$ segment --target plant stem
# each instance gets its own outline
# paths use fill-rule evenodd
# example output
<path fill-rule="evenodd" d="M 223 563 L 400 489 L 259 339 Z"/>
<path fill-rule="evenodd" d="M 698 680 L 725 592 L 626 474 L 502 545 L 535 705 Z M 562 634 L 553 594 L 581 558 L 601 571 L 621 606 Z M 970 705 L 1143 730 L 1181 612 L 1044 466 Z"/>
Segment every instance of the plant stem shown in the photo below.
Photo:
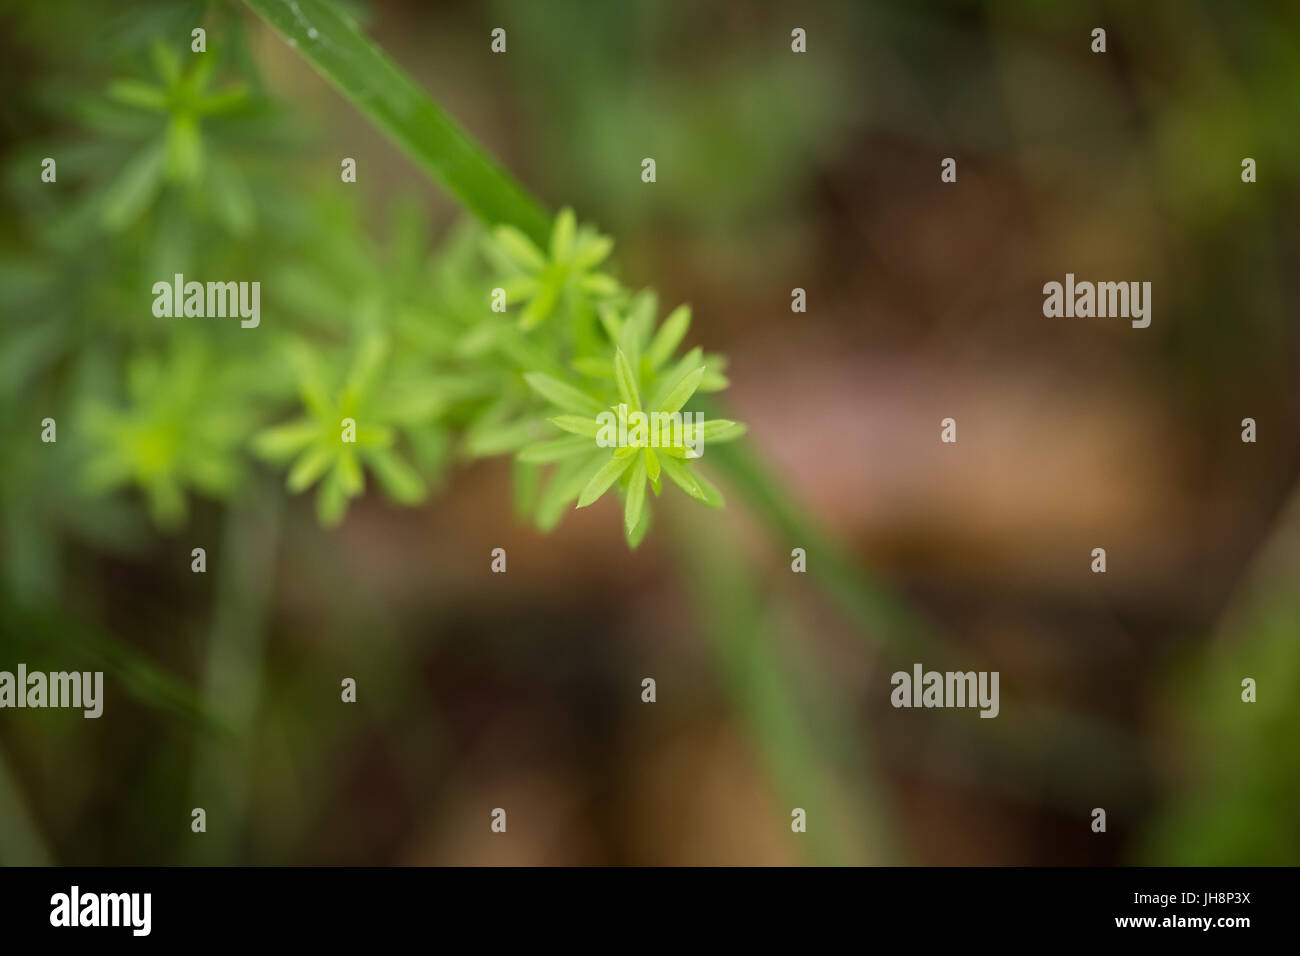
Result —
<path fill-rule="evenodd" d="M 422 89 L 328 0 L 244 0 L 255 11 L 305 57 L 331 83 L 478 218 L 488 225 L 512 224 L 544 248 L 550 232 L 550 217 L 539 203 L 429 97 Z"/>
<path fill-rule="evenodd" d="M 701 626 L 711 643 L 723 681 L 754 735 L 755 748 L 775 791 L 773 796 L 784 802 L 777 826 L 783 826 L 793 807 L 807 812 L 808 830 L 795 841 L 815 864 L 826 865 L 896 862 L 901 852 L 888 825 L 891 816 L 865 739 L 851 715 L 840 711 L 819 677 L 813 680 L 815 645 L 805 641 L 806 653 L 799 660 L 784 652 L 779 639 L 782 623 L 745 560 L 729 560 L 727 540 L 713 529 L 685 518 L 679 508 L 669 508 L 671 529 L 680 543 L 682 583 L 698 607 Z"/>
<path fill-rule="evenodd" d="M 923 654 L 928 651 L 937 659 L 947 655 L 943 640 L 896 595 L 864 574 L 848 553 L 801 510 L 795 499 L 746 441 L 712 446 L 707 459 L 710 466 L 728 479 L 734 489 L 743 494 L 748 504 L 766 523 L 771 534 L 790 548 L 804 548 L 809 560 L 808 576 L 818 582 L 838 605 L 843 613 L 879 646 L 891 653 Z M 708 419 L 732 417 L 722 405 L 701 396 L 697 403 Z"/>
<path fill-rule="evenodd" d="M 52 856 L 40 836 L 35 820 L 28 810 L 15 778 L 9 768 L 3 752 L 0 752 L 0 865 L 11 866 L 48 866 L 53 864 Z"/>
<path fill-rule="evenodd" d="M 192 778 L 193 806 L 205 809 L 211 829 L 193 848 L 192 856 L 205 863 L 231 864 L 237 861 L 239 841 L 245 822 L 249 785 L 249 767 L 254 755 L 254 736 L 262 698 L 268 606 L 279 532 L 279 499 L 277 493 L 259 486 L 239 504 L 232 504 L 227 512 L 220 546 L 222 558 L 214 600 L 215 610 L 205 669 L 204 692 L 206 707 L 232 731 L 226 736 L 206 738 L 206 749 L 197 756 Z"/>
<path fill-rule="evenodd" d="M 51 647 L 72 646 L 105 670 L 128 695 L 139 702 L 182 718 L 203 729 L 220 734 L 227 730 L 217 715 L 205 707 L 197 691 L 113 634 L 100 629 L 98 624 L 81 619 L 59 607 L 43 606 L 38 610 L 4 589 L 0 589 L 0 654 L 26 655 L 29 662 L 46 658 Z"/>

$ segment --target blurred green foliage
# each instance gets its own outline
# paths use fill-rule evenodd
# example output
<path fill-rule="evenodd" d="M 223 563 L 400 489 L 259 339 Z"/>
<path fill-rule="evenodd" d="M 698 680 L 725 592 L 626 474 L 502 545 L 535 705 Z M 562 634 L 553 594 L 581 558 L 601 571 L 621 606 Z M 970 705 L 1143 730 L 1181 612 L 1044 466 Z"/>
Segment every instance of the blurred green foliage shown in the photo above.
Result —
<path fill-rule="evenodd" d="M 1300 856 L 1300 824 L 1295 811 L 1300 782 L 1300 701 L 1294 691 L 1300 684 L 1300 647 L 1295 626 L 1300 619 L 1300 594 L 1294 586 L 1296 568 L 1300 566 L 1300 498 L 1293 498 L 1240 587 L 1204 654 L 1179 663 L 1162 697 L 1165 712 L 1193 743 L 1182 757 L 1163 756 L 1177 784 L 1166 810 L 1155 818 L 1133 852 L 1137 862 L 1150 865 L 1257 865 L 1292 866 Z M 1254 680 L 1254 701 L 1244 700 L 1244 679 Z"/>
<path fill-rule="evenodd" d="M 556 436 L 551 419 L 656 396 L 698 370 L 698 393 L 725 388 L 724 357 L 685 344 L 689 314 L 677 307 L 660 324 L 658 296 L 619 283 L 608 238 L 566 214 L 517 232 L 465 224 L 435 229 L 417 199 L 399 197 L 383 231 L 368 225 L 365 187 L 320 188 L 318 144 L 268 91 L 238 4 L 145 0 L 119 5 L 47 0 L 4 4 L 14 55 L 0 70 L 23 89 L 0 118 L 7 148 L 0 253 L 0 438 L 6 451 L 0 475 L 0 647 L 34 661 L 62 640 L 83 648 L 138 700 L 195 727 L 237 730 L 244 760 L 254 751 L 255 700 L 267 623 L 266 566 L 232 569 L 216 606 L 202 696 L 105 627 L 86 625 L 67 580 L 96 569 L 69 559 L 74 548 L 147 554 L 156 537 L 227 512 L 230 550 L 271 522 L 253 504 L 267 464 L 283 469 L 291 492 L 315 488 L 318 519 L 337 524 L 371 478 L 399 506 L 425 501 L 457 462 L 513 454 L 516 508 L 544 530 L 553 529 L 610 458 Z M 1183 322 L 1157 346 L 1189 402 L 1223 403 L 1276 345 L 1268 309 L 1238 310 L 1262 277 L 1281 301 L 1292 262 L 1269 243 L 1294 217 L 1300 139 L 1283 121 L 1300 73 L 1294 10 L 1225 14 L 1206 4 L 1109 5 L 1116 62 L 1134 64 L 1116 85 L 1068 38 L 1093 12 L 1037 3 L 829 4 L 810 13 L 812 56 L 764 55 L 788 43 L 788 24 L 762 16 L 723 21 L 706 5 L 500 2 L 489 9 L 511 23 L 510 69 L 528 107 L 522 141 L 557 195 L 584 195 L 626 242 L 648 222 L 673 220 L 744 261 L 754 246 L 717 241 L 752 229 L 785 238 L 842 154 L 899 140 L 954 144 L 985 164 L 1002 160 L 1042 192 L 1096 168 L 1147 202 L 1179 240 L 1169 267 L 1187 286 L 1182 307 L 1214 320 Z M 1272 687 L 1296 684 L 1295 607 L 1284 571 L 1237 624 L 1234 651 L 1194 668 L 1170 713 L 1200 758 L 1179 769 L 1167 817 L 1154 808 L 1154 834 L 1137 853 L 1144 862 L 1294 862 L 1296 706 Z M 780 793 L 865 831 L 842 844 L 815 830 L 813 858 L 856 861 L 895 842 L 871 773 L 859 715 L 842 713 L 812 655 L 793 663 L 774 648 L 776 602 L 705 533 L 689 528 L 687 574 L 718 660 Z M 848 550 L 817 532 L 789 493 L 743 443 L 720 448 L 714 460 L 779 534 L 816 554 L 818 577 L 854 623 L 893 653 L 942 654 L 902 600 L 862 574 Z M 252 333 L 230 323 L 152 317 L 150 284 L 175 274 L 263 280 L 265 322 Z M 312 782 L 331 772 L 330 736 L 284 713 L 273 704 L 262 743 L 283 732 L 290 755 L 267 763 L 266 788 L 291 795 L 295 765 Z M 47 859 L 18 795 L 0 764 L 0 854 Z M 649 453 L 620 477 L 625 535 L 635 544 L 650 524 L 644 485 L 654 480 Z M 327 596 L 328 612 L 370 635 L 395 631 L 378 595 Z M 172 803 L 191 762 L 188 749 L 151 762 L 137 785 Z M 1254 194 L 1218 188 L 1246 141 L 1267 171 Z M 406 700 L 427 707 L 417 677 L 378 639 L 365 652 L 388 656 Z M 650 154 L 669 172 L 651 189 L 626 189 L 626 178 Z M 1236 673 L 1265 675 L 1259 705 L 1240 704 Z M 328 669 L 294 661 L 308 672 L 286 697 L 308 699 Z M 170 831 L 142 803 L 136 824 L 168 847 Z M 290 852 L 309 824 L 286 836 L 263 820 L 268 844 Z M 206 24 L 210 53 L 191 59 L 188 31 Z M 58 158 L 58 187 L 38 183 L 42 157 Z M 676 475 L 688 496 L 716 501 L 706 484 Z M 58 444 L 39 444 L 40 421 L 58 419 Z M 491 289 L 506 289 L 509 314 L 491 311 Z M 1083 774 L 1082 748 L 1054 755 Z M 340 440 L 345 417 L 357 419 L 357 443 Z M 319 822 L 328 806 L 306 800 L 303 817 Z"/>
<path fill-rule="evenodd" d="M 66 313 L 66 324 L 85 323 L 81 336 L 48 332 L 33 341 L 32 325 L 7 325 L 5 354 L 30 353 L 15 381 L 44 361 L 48 394 L 14 388 L 15 419 L 70 409 L 62 428 L 84 490 L 98 494 L 133 485 L 143 491 L 153 520 L 169 528 L 184 520 L 193 491 L 224 501 L 237 491 L 254 431 L 281 413 L 294 388 L 306 414 L 260 432 L 255 451 L 271 463 L 292 463 L 287 486 L 297 493 L 319 483 L 318 516 L 327 525 L 342 521 L 349 499 L 363 493 L 367 468 L 398 504 L 418 504 L 453 455 L 479 457 L 511 452 L 539 434 L 545 403 L 523 384 L 525 373 L 540 373 L 578 385 L 597 368 L 612 382 L 616 344 L 603 334 L 631 298 L 612 275 L 590 271 L 610 253 L 612 242 L 562 214 L 545 255 L 522 234 L 502 226 L 476 256 L 455 239 L 449 256 L 434 255 L 427 223 L 410 214 L 401 217 L 387 258 L 368 246 L 349 200 L 306 195 L 291 187 L 297 170 L 292 162 L 268 162 L 256 135 L 275 108 L 250 92 L 264 87 L 249 57 L 220 54 L 244 46 L 242 22 L 225 16 L 210 24 L 209 52 L 194 55 L 155 35 L 142 54 L 156 79 L 114 79 L 104 99 L 81 104 L 99 136 L 124 140 L 125 154 L 62 163 L 55 201 L 28 248 L 35 247 L 68 217 L 77 217 L 57 234 L 67 242 L 36 261 L 8 249 L 5 271 L 15 277 L 8 298 L 25 296 L 38 312 L 64 295 L 67 274 L 80 272 L 83 295 L 101 291 L 107 308 L 90 319 L 78 303 Z M 206 276 L 266 276 L 276 313 L 266 329 L 247 336 L 202 320 L 149 321 L 141 291 L 155 280 L 197 268 Z M 520 317 L 517 327 L 489 308 L 489 292 L 500 283 Z M 86 281 L 84 258 L 110 247 L 97 283 Z M 147 123 L 142 144 L 136 113 L 157 116 L 161 131 Z M 244 163 L 237 151 L 259 145 L 264 161 Z M 550 495 L 540 524 L 553 527 L 557 497 Z M 92 366 L 94 380 L 68 370 Z M 118 347 L 113 355 L 99 351 L 105 339 Z M 259 208 L 271 212 L 255 233 Z M 656 317 L 639 312 L 648 332 Z M 356 422 L 345 438 L 344 419 Z"/>

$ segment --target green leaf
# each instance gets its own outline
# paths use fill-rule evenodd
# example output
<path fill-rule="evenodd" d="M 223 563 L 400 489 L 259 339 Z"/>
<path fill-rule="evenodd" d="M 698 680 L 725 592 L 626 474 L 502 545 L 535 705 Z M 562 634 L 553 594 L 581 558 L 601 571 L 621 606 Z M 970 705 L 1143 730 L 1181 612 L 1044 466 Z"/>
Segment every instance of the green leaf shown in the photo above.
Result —
<path fill-rule="evenodd" d="M 223 162 L 213 157 L 208 167 L 208 181 L 216 213 L 232 234 L 242 237 L 248 235 L 255 225 L 256 214 L 254 200 L 242 176 L 230 168 Z"/>
<path fill-rule="evenodd" d="M 395 439 L 395 433 L 392 427 L 385 425 L 363 425 L 358 422 L 354 443 L 349 443 L 359 449 L 373 447 L 389 447 Z"/>
<path fill-rule="evenodd" d="M 140 109 L 159 112 L 165 112 L 167 108 L 167 100 L 165 91 L 156 86 L 132 79 L 125 79 L 112 82 L 108 89 L 108 96 L 119 103 Z"/>
<path fill-rule="evenodd" d="M 581 508 L 589 505 L 596 501 L 633 463 L 633 457 L 613 457 L 595 473 L 580 494 L 577 507 Z"/>
<path fill-rule="evenodd" d="M 649 479 L 656 488 L 656 493 L 658 493 L 658 485 L 660 477 L 660 465 L 658 457 L 653 449 L 647 448 L 645 452 L 647 475 Z"/>
<path fill-rule="evenodd" d="M 610 341 L 614 343 L 620 341 L 623 325 L 623 319 L 613 305 L 604 305 L 598 311 L 598 317 Z M 597 372 L 596 374 L 608 374 Z"/>
<path fill-rule="evenodd" d="M 174 116 L 167 126 L 165 139 L 166 147 L 166 169 L 168 177 L 174 182 L 195 183 L 201 175 L 204 158 L 204 146 L 197 122 L 191 115 Z"/>
<path fill-rule="evenodd" d="M 532 444 L 522 449 L 517 456 L 520 461 L 532 463 L 544 463 L 562 460 L 592 449 L 594 444 L 591 438 L 579 434 L 560 439 Z"/>
<path fill-rule="evenodd" d="M 209 83 L 216 67 L 218 57 L 214 54 L 200 56 L 191 58 L 192 65 L 187 75 L 183 77 L 178 85 L 183 92 L 184 99 L 188 102 L 198 99 Z"/>
<path fill-rule="evenodd" d="M 334 4 L 320 0 L 244 0 L 253 9 L 315 66 L 317 70 L 474 214 L 488 225 L 511 224 L 540 246 L 549 239 L 551 224 L 548 214 L 445 113 L 385 53 L 363 36 Z"/>
<path fill-rule="evenodd" d="M 690 496 L 704 502 L 707 496 L 705 491 L 698 478 L 689 468 L 676 458 L 664 455 L 660 457 L 661 464 L 671 480 Z"/>
<path fill-rule="evenodd" d="M 600 423 L 594 419 L 575 415 L 562 415 L 549 418 L 548 421 L 565 431 L 592 439 L 597 437 L 602 427 Z"/>
<path fill-rule="evenodd" d="M 701 500 L 710 507 L 720 509 L 724 507 L 725 501 L 720 491 L 705 477 L 698 474 L 694 476 L 704 496 Z"/>
<path fill-rule="evenodd" d="M 551 236 L 550 243 L 550 256 L 553 261 L 564 261 L 569 259 L 573 250 L 573 246 L 576 229 L 576 218 L 572 208 L 566 207 L 557 214 Z"/>
<path fill-rule="evenodd" d="M 336 455 L 336 450 L 322 443 L 311 448 L 299 458 L 289 473 L 286 483 L 291 492 L 299 493 L 309 487 L 319 479 L 331 465 Z"/>
<path fill-rule="evenodd" d="M 668 316 L 657 332 L 647 352 L 646 357 L 652 370 L 657 369 L 669 360 L 681 342 L 690 326 L 691 318 L 691 308 L 687 305 L 681 305 Z"/>
<path fill-rule="evenodd" d="M 365 460 L 388 495 L 401 504 L 414 505 L 423 500 L 427 491 L 425 484 L 420 475 L 396 454 L 387 448 L 369 448 L 364 453 Z"/>
<path fill-rule="evenodd" d="M 553 471 L 550 480 L 538 501 L 536 519 L 538 528 L 544 532 L 552 530 L 561 520 L 568 504 L 574 501 L 595 472 L 601 468 L 607 459 L 602 452 L 593 456 L 571 458 L 559 463 Z"/>
<path fill-rule="evenodd" d="M 598 400 L 574 387 L 543 373 L 533 372 L 523 376 L 526 382 L 534 391 L 553 404 L 568 411 L 596 415 L 607 409 Z"/>
<path fill-rule="evenodd" d="M 559 277 L 547 270 L 544 274 L 537 291 L 520 316 L 519 325 L 521 330 L 527 331 L 541 324 L 555 309 L 562 287 Z"/>
<path fill-rule="evenodd" d="M 101 197 L 101 223 L 110 230 L 119 231 L 130 225 L 151 202 L 161 183 L 161 176 L 164 166 L 165 152 L 161 142 L 146 148 L 131 159 L 111 185 L 106 188 Z"/>
<path fill-rule="evenodd" d="M 181 79 L 181 68 L 179 58 L 173 49 L 166 45 L 156 37 L 151 45 L 151 53 L 155 68 L 162 79 L 170 86 L 175 84 Z"/>
<path fill-rule="evenodd" d="M 632 410 L 640 409 L 640 398 L 635 376 L 628 359 L 620 347 L 615 353 L 615 369 L 617 386 L 621 398 Z"/>
<path fill-rule="evenodd" d="M 644 539 L 651 525 L 651 514 L 652 510 L 648 505 L 642 509 L 640 519 L 635 527 L 627 538 L 628 544 L 632 550 L 636 550 L 640 545 Z"/>
<path fill-rule="evenodd" d="M 316 501 L 316 508 L 318 520 L 323 526 L 332 527 L 340 523 L 347 509 L 347 497 L 343 489 L 337 469 L 330 471 L 318 490 Z"/>
<path fill-rule="evenodd" d="M 541 271 L 546 265 L 546 260 L 541 250 L 526 236 L 513 226 L 503 225 L 496 228 L 492 233 L 497 244 L 517 266 L 531 272 Z"/>
<path fill-rule="evenodd" d="M 535 275 L 520 275 L 509 277 L 501 279 L 500 286 L 505 294 L 505 301 L 508 309 L 512 303 L 533 298 L 537 293 L 540 286 Z"/>
<path fill-rule="evenodd" d="M 635 330 L 635 336 L 632 344 L 638 351 L 648 339 L 657 313 L 658 297 L 656 292 L 652 289 L 645 289 L 636 294 L 629 307 L 627 319 L 633 326 Z"/>
<path fill-rule="evenodd" d="M 701 366 L 696 369 L 688 372 L 670 389 L 656 410 L 662 412 L 671 414 L 680 410 L 695 392 L 705 371 L 705 367 Z"/>
<path fill-rule="evenodd" d="M 700 383 L 699 391 L 706 393 L 721 391 L 729 387 L 730 383 L 729 379 L 714 367 L 710 365 L 706 367 L 706 372 Z"/>
<path fill-rule="evenodd" d="M 741 437 L 747 432 L 747 428 L 744 424 L 724 419 L 713 419 L 705 422 L 698 429 L 692 422 L 686 425 L 686 438 L 687 442 L 700 441 L 715 443 L 731 441 Z"/>
<path fill-rule="evenodd" d="M 369 392 L 382 367 L 388 352 L 388 341 L 384 335 L 371 335 L 362 342 L 349 373 L 345 389 L 345 394 L 358 400 Z"/>
<path fill-rule="evenodd" d="M 639 367 L 643 348 L 648 340 L 653 323 L 657 305 L 657 295 L 651 290 L 643 290 L 634 297 L 628 309 L 619 337 L 618 346 L 624 353 L 629 365 L 634 369 Z"/>
<path fill-rule="evenodd" d="M 619 295 L 621 287 L 617 280 L 604 273 L 590 273 L 583 277 L 580 284 L 583 291 L 599 297 L 609 297 Z"/>
<path fill-rule="evenodd" d="M 641 519 L 645 504 L 645 497 L 647 473 L 646 459 L 644 455 L 638 455 L 635 459 L 630 475 L 625 504 L 624 519 L 625 533 L 630 544 L 633 533 Z"/>
<path fill-rule="evenodd" d="M 351 497 L 356 496 L 362 493 L 365 485 L 363 472 L 356 452 L 351 448 L 345 446 L 344 450 L 337 458 L 335 472 L 346 496 Z"/>
<path fill-rule="evenodd" d="M 256 435 L 253 440 L 254 450 L 259 457 L 275 462 L 286 460 L 299 452 L 321 433 L 321 429 L 317 422 L 309 418 L 265 429 Z"/>
<path fill-rule="evenodd" d="M 572 263 L 575 268 L 583 270 L 591 269 L 606 259 L 612 250 L 613 246 L 613 240 L 605 236 L 590 236 L 585 238 L 580 237 L 578 247 L 572 258 Z"/>
<path fill-rule="evenodd" d="M 204 98 L 197 104 L 196 111 L 200 116 L 218 116 L 232 113 L 251 103 L 249 91 L 241 85 Z"/>
<path fill-rule="evenodd" d="M 703 363 L 703 350 L 697 346 L 689 351 L 682 359 L 656 377 L 656 386 L 647 407 L 651 410 L 659 409 L 668 393 L 684 376 Z"/>

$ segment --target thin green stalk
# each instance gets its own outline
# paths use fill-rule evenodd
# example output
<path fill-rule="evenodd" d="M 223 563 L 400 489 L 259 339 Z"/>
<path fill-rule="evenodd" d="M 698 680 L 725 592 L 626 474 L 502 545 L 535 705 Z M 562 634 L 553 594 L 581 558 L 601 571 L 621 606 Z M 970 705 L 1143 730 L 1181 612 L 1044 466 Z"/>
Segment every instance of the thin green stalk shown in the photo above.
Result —
<path fill-rule="evenodd" d="M 0 751 L 0 866 L 48 866 L 53 864 L 53 858 L 41 837 L 35 819 L 29 811 L 14 776 L 11 772 L 3 753 Z"/>
<path fill-rule="evenodd" d="M 671 523 L 682 553 L 681 579 L 698 607 L 703 629 L 713 645 L 723 680 L 756 738 L 754 743 L 779 799 L 784 800 L 783 814 L 798 806 L 807 813 L 807 833 L 794 838 L 812 862 L 823 865 L 897 862 L 900 851 L 887 821 L 891 818 L 863 734 L 855 727 L 852 715 L 842 712 L 826 694 L 808 659 L 792 659 L 778 641 L 780 626 L 746 562 L 727 559 L 727 542 L 711 528 L 686 519 L 674 508 Z M 792 818 L 783 815 L 771 825 L 784 831 Z M 808 644 L 809 656 L 817 650 Z"/>
<path fill-rule="evenodd" d="M 787 548 L 804 548 L 809 560 L 808 576 L 819 583 L 839 606 L 842 612 L 878 645 L 890 653 L 925 654 L 936 661 L 949 654 L 942 639 L 895 594 L 863 573 L 848 552 L 803 512 L 792 495 L 746 441 L 711 446 L 708 453 L 708 464 L 728 479 L 732 487 L 743 495 L 749 505 L 764 520 L 773 536 Z M 701 397 L 697 405 L 709 419 L 734 417 L 715 402 Z"/>
<path fill-rule="evenodd" d="M 207 816 L 207 833 L 193 835 L 190 856 L 198 862 L 234 864 L 245 823 L 258 712 L 262 699 L 268 609 L 279 533 L 279 497 L 260 488 L 227 511 L 220 545 L 212 631 L 205 668 L 204 691 L 206 706 L 231 730 L 229 735 L 205 740 L 192 775 L 192 806 L 204 808 Z"/>
<path fill-rule="evenodd" d="M 227 729 L 216 714 L 209 710 L 193 688 L 114 635 L 100 629 L 98 625 L 81 619 L 63 609 L 47 606 L 37 609 L 5 591 L 0 591 L 0 651 L 18 658 L 25 656 L 29 663 L 46 659 L 53 647 L 72 646 L 112 677 L 128 696 L 142 703 L 190 721 L 206 730 L 221 732 Z"/>

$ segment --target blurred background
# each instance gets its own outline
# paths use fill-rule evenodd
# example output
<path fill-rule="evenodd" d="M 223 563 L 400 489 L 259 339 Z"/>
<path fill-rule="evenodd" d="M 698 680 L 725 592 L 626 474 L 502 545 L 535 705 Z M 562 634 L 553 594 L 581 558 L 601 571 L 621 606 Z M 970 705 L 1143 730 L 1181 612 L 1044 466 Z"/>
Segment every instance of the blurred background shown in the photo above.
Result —
<path fill-rule="evenodd" d="M 54 710 L 0 712 L 0 862 L 80 864 L 1295 864 L 1300 858 L 1300 521 L 1297 376 L 1300 288 L 1300 9 L 1286 4 L 953 2 L 374 2 L 346 5 L 371 37 L 553 210 L 568 204 L 613 237 L 620 278 L 695 308 L 692 340 L 730 355 L 728 413 L 749 425 L 719 513 L 670 499 L 641 550 L 626 549 L 611 501 L 571 515 L 548 536 L 515 517 L 507 458 L 455 463 L 426 505 L 408 511 L 368 493 L 332 531 L 255 460 L 213 475 L 207 465 L 244 440 L 241 422 L 213 421 L 189 463 L 194 488 L 178 511 L 168 487 L 96 488 L 92 428 L 140 378 L 138 355 L 163 342 L 145 290 L 172 270 L 225 279 L 263 268 L 263 308 L 312 328 L 358 301 L 392 294 L 406 256 L 437 257 L 464 214 L 297 55 L 243 6 L 225 3 L 5 3 L 0 38 L 4 187 L 0 219 L 0 544 L 0 668 L 105 670 L 104 717 Z M 162 407 L 236 415 L 239 394 L 290 395 L 259 332 L 223 336 L 172 387 L 142 388 Z M 197 24 L 219 54 L 210 91 L 243 90 L 239 111 L 220 100 L 199 138 L 168 126 L 166 161 L 151 151 L 164 121 L 128 102 L 168 68 L 160 43 L 184 63 Z M 912 666 L 1001 672 L 1001 713 L 891 709 L 889 674 Z M 1043 282 L 1081 279 L 1152 282 L 1152 322 L 1043 318 Z M 358 159 L 357 186 L 338 183 L 341 156 Z M 58 186 L 39 181 L 44 156 L 58 158 Z M 43 417 L 58 419 L 58 445 L 38 441 Z M 957 445 L 938 442 L 943 417 L 958 421 Z M 208 573 L 190 573 L 191 548 L 207 548 Z M 494 807 L 508 810 L 508 834 L 488 831 Z M 206 808 L 207 833 L 190 833 L 190 808 Z M 357 704 L 339 702 L 341 678 L 357 680 Z M 507 29 L 508 53 L 489 52 L 492 28 Z M 957 158 L 957 183 L 939 182 L 942 158 Z M 1090 573 L 1092 548 L 1107 549 L 1108 573 Z M 807 290 L 808 313 L 791 313 L 791 288 Z M 495 547 L 508 551 L 508 574 L 488 570 Z M 808 833 L 791 833 L 793 807 L 808 810 Z M 808 573 L 790 573 L 795 547 L 808 549 Z M 790 52 L 792 28 L 807 30 L 807 54 Z M 639 181 L 644 156 L 657 159 L 657 183 Z M 1257 160 L 1258 182 L 1241 182 L 1242 158 Z M 1258 681 L 1258 702 L 1241 702 L 1244 677 Z M 1107 29 L 1107 53 L 1089 50 L 1096 26 Z M 657 680 L 657 702 L 641 702 L 642 678 Z M 1258 442 L 1241 442 L 1244 417 L 1258 422 Z"/>

